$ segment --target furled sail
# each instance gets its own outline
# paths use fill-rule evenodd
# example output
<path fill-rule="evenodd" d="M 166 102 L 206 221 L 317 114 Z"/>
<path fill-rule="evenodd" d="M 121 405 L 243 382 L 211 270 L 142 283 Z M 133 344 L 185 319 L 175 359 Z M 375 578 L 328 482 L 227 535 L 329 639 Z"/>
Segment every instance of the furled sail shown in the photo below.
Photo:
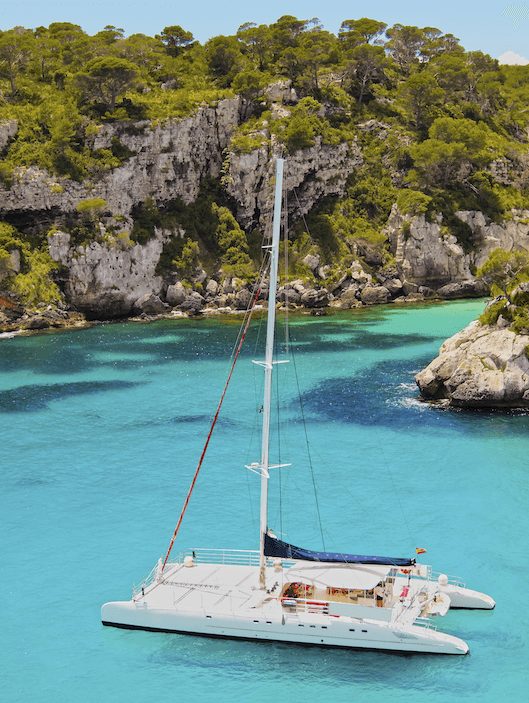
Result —
<path fill-rule="evenodd" d="M 397 558 L 373 556 L 366 556 L 336 553 L 311 551 L 297 547 L 265 534 L 264 553 L 266 557 L 275 557 L 296 560 L 332 563 L 359 564 L 371 564 L 404 567 L 415 564 L 415 559 Z"/>

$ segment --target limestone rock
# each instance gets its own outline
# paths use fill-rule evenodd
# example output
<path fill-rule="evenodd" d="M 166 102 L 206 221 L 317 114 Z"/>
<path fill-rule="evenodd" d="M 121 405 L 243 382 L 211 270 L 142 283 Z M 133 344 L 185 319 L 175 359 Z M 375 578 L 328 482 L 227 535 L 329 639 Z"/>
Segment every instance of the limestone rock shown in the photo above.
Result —
<path fill-rule="evenodd" d="M 50 321 L 43 316 L 38 315 L 30 317 L 24 322 L 22 326 L 23 329 L 31 330 L 35 331 L 36 330 L 48 329 L 51 325 L 50 326 Z"/>
<path fill-rule="evenodd" d="M 450 338 L 441 346 L 439 356 L 415 377 L 421 393 L 427 399 L 448 398 L 451 406 L 476 408 L 483 407 L 524 407 L 529 405 L 529 360 L 526 353 L 526 348 L 529 343 L 529 335 L 518 335 L 505 328 L 500 328 L 496 325 L 485 326 L 475 321 L 462 331 Z"/>
<path fill-rule="evenodd" d="M 51 257 L 69 268 L 69 275 L 66 285 L 66 296 L 73 307 L 86 315 L 88 319 L 109 319 L 126 316 L 131 313 L 133 305 L 136 301 L 146 295 L 160 295 L 163 287 L 163 279 L 154 273 L 161 254 L 166 237 L 163 232 L 157 231 L 155 236 L 143 245 L 137 244 L 124 249 L 106 242 L 91 241 L 87 246 L 70 247 L 70 235 L 63 232 L 54 232 L 48 235 L 48 244 Z"/>
<path fill-rule="evenodd" d="M 240 290 L 235 294 L 235 305 L 238 310 L 246 310 L 249 306 L 252 299 L 251 293 L 248 289 L 244 288 Z"/>
<path fill-rule="evenodd" d="M 405 215 L 394 204 L 384 232 L 388 238 L 401 280 L 435 289 L 440 297 L 462 297 L 483 295 L 485 288 L 481 282 L 476 280 L 470 271 L 472 267 L 479 268 L 495 248 L 501 248 L 507 251 L 529 250 L 529 211 L 513 211 L 511 219 L 500 224 L 491 222 L 480 211 L 457 211 L 456 216 L 471 228 L 474 248 L 473 253 L 466 253 L 439 215 L 436 222 L 428 222 L 424 215 L 415 216 Z M 447 285 L 459 284 L 459 288 L 443 289 Z"/>
<path fill-rule="evenodd" d="M 278 301 L 282 303 L 287 302 L 290 304 L 297 305 L 301 304 L 301 294 L 290 284 L 288 284 L 279 288 L 277 297 Z"/>
<path fill-rule="evenodd" d="M 320 259 L 319 255 L 314 255 L 308 254 L 303 260 L 303 264 L 304 264 L 313 271 L 317 270 L 320 264 Z"/>
<path fill-rule="evenodd" d="M 403 288 L 403 285 L 401 280 L 397 278 L 392 279 L 386 279 L 382 281 L 382 285 L 389 291 L 392 296 L 395 296 L 400 294 Z"/>
<path fill-rule="evenodd" d="M 133 314 L 159 315 L 169 310 L 169 305 L 163 302 L 158 296 L 151 293 L 143 296 L 134 302 L 132 310 Z"/>
<path fill-rule="evenodd" d="M 185 299 L 186 293 L 184 286 L 181 282 L 178 282 L 169 286 L 168 286 L 165 298 L 167 303 L 171 306 L 177 306 L 182 304 Z"/>
<path fill-rule="evenodd" d="M 389 290 L 383 286 L 367 286 L 362 289 L 361 296 L 362 303 L 366 305 L 381 304 L 387 303 L 391 297 Z"/>
<path fill-rule="evenodd" d="M 294 89 L 292 89 L 290 80 L 281 80 L 267 86 L 264 91 L 267 98 L 273 103 L 281 102 L 284 103 L 290 103 L 294 104 L 298 102 L 298 98 Z"/>
<path fill-rule="evenodd" d="M 395 204 L 392 209 L 385 232 L 390 241 L 391 249 L 395 257 L 400 278 L 419 285 L 425 285 L 435 289 L 446 283 L 461 280 L 473 279 L 470 269 L 470 259 L 464 252 L 454 235 L 444 235 L 441 231 L 441 224 L 437 222 L 429 223 L 423 215 L 413 217 L 403 216 Z"/>
<path fill-rule="evenodd" d="M 309 289 L 304 291 L 301 296 L 301 302 L 304 307 L 311 308 L 317 308 L 326 307 L 329 301 L 328 291 L 325 288 L 317 290 L 313 289 Z"/>
<path fill-rule="evenodd" d="M 360 148 L 355 144 L 342 143 L 336 146 L 323 144 L 321 137 L 317 136 L 313 147 L 297 151 L 289 157 L 284 179 L 284 186 L 289 192 L 296 191 L 297 197 L 296 202 L 289 202 L 289 210 L 296 219 L 308 213 L 323 196 L 336 195 L 341 196 L 346 192 L 348 176 L 362 166 L 363 160 Z M 269 227 L 272 221 L 274 195 L 275 159 L 270 159 L 268 144 L 247 154 L 231 154 L 230 171 L 230 181 L 227 185 L 228 194 L 234 198 L 237 203 L 237 220 L 246 230 L 258 225 L 263 228 Z"/>
<path fill-rule="evenodd" d="M 458 298 L 478 297 L 485 296 L 487 293 L 488 289 L 482 280 L 478 280 L 473 278 L 474 279 L 450 283 L 438 288 L 437 293 L 440 297 L 453 299 Z"/>
<path fill-rule="evenodd" d="M 222 151 L 227 147 L 232 131 L 240 123 L 241 97 L 218 101 L 216 106 L 202 106 L 192 115 L 183 119 L 167 119 L 154 123 L 147 120 L 136 123 L 107 123 L 100 126 L 92 144 L 92 149 L 110 149 L 114 137 L 133 154 L 119 167 L 100 180 L 80 183 L 66 178 L 53 177 L 45 171 L 34 166 L 15 168 L 13 183 L 8 190 L 0 186 L 0 206 L 4 212 L 48 211 L 75 212 L 76 208 L 83 200 L 98 198 L 105 200 L 109 211 L 116 215 L 129 215 L 133 207 L 152 197 L 158 206 L 180 197 L 186 205 L 196 200 L 202 179 L 206 176 L 219 177 L 223 161 Z M 0 129 L 0 141 L 3 133 L 9 134 L 9 128 Z"/>
<path fill-rule="evenodd" d="M 13 321 L 18 319 L 23 316 L 25 311 L 24 307 L 15 300 L 10 297 L 6 297 L 0 294 L 0 311 L 7 321 Z"/>
<path fill-rule="evenodd" d="M 205 299 L 197 292 L 194 292 L 188 295 L 180 306 L 181 310 L 191 316 L 196 315 L 201 311 L 205 303 Z"/>
<path fill-rule="evenodd" d="M 4 121 L 0 123 L 0 151 L 4 149 L 8 143 L 11 138 L 15 136 L 18 130 L 18 122 L 15 120 L 10 120 L 8 121 Z"/>
<path fill-rule="evenodd" d="M 206 295 L 207 299 L 215 297 L 218 293 L 220 289 L 220 286 L 218 282 L 213 279 L 210 279 L 207 284 L 206 287 Z"/>

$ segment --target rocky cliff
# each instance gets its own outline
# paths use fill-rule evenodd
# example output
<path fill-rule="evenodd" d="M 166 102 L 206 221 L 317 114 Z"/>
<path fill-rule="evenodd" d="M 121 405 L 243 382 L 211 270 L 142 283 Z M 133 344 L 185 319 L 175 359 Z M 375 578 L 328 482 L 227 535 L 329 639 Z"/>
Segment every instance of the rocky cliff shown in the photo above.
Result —
<path fill-rule="evenodd" d="M 117 142 L 129 155 L 120 167 L 83 183 L 53 176 L 35 167 L 16 169 L 11 188 L 0 187 L 0 216 L 29 233 L 39 233 L 55 225 L 47 239 L 51 257 L 62 264 L 61 278 L 67 304 L 91 318 L 111 318 L 185 305 L 195 311 L 205 306 L 242 305 L 244 282 L 225 280 L 218 269 L 208 275 L 199 266 L 191 281 L 196 290 L 185 289 L 174 271 L 161 276 L 157 267 L 166 243 L 186 234 L 182 229 L 168 230 L 156 229 L 153 237 L 143 245 L 129 241 L 133 209 L 151 199 L 161 209 L 180 198 L 186 204 L 195 202 L 205 176 L 221 177 L 239 222 L 248 232 L 255 228 L 265 231 L 272 216 L 274 159 L 281 149 L 269 132 L 264 146 L 244 154 L 229 148 L 233 131 L 247 116 L 248 105 L 239 97 L 200 107 L 185 119 L 104 124 L 90 137 L 92 150 L 110 149 Z M 472 231 L 472 247 L 467 252 L 439 215 L 433 223 L 421 216 L 403 215 L 395 204 L 384 231 L 394 257 L 394 266 L 382 268 L 382 253 L 359 235 L 350 246 L 354 261 L 337 272 L 321 265 L 317 252 L 302 259 L 311 274 L 311 283 L 300 280 L 291 289 L 290 302 L 315 309 L 331 305 L 342 307 L 438 297 L 462 297 L 486 294 L 485 286 L 472 275 L 494 248 L 529 249 L 529 212 L 513 212 L 510 220 L 500 225 L 489 222 L 481 212 L 457 212 L 457 217 Z M 345 196 L 349 177 L 363 165 L 363 154 L 356 142 L 324 144 L 318 135 L 312 147 L 296 151 L 289 159 L 285 185 L 290 194 L 287 205 L 292 223 L 311 211 L 326 195 Z M 106 203 L 98 225 L 101 236 L 83 247 L 74 243 L 64 220 L 77 221 L 79 204 L 96 198 Z M 16 121 L 0 124 L 0 147 L 17 133 Z M 288 85 L 276 89 L 276 111 L 279 115 Z M 297 96 L 288 93 L 288 100 L 295 101 Z"/>
<path fill-rule="evenodd" d="M 93 150 L 110 148 L 114 138 L 131 153 L 123 165 L 114 169 L 105 176 L 80 183 L 67 178 L 57 178 L 36 167 L 15 169 L 13 184 L 8 190 L 0 186 L 0 210 L 4 216 L 22 215 L 27 221 L 29 215 L 44 218 L 47 222 L 60 214 L 75 212 L 78 205 L 86 199 L 104 199 L 108 211 L 115 216 L 128 216 L 133 208 L 150 197 L 160 206 L 178 197 L 188 204 L 196 199 L 202 179 L 207 175 L 219 177 L 223 160 L 223 151 L 228 145 L 232 131 L 241 121 L 242 99 L 221 100 L 216 106 L 203 106 L 186 119 L 167 119 L 156 122 L 146 121 L 133 124 L 129 122 L 100 125 L 98 133 L 90 137 Z M 10 122 L 11 128 L 7 135 L 12 137 L 17 129 Z"/>
<path fill-rule="evenodd" d="M 481 211 L 460 211 L 455 214 L 462 222 L 468 225 L 472 233 L 472 251 L 466 252 L 456 238 L 443 224 L 443 216 L 439 214 L 436 222 L 428 222 L 424 215 L 417 216 L 403 215 L 395 204 L 392 210 L 385 232 L 396 260 L 399 276 L 409 284 L 426 287 L 435 290 L 440 297 L 462 297 L 486 294 L 486 288 L 482 282 L 475 279 L 472 271 L 482 266 L 491 252 L 497 248 L 509 251 L 529 250 L 529 211 L 512 211 L 511 219 L 501 224 L 490 222 Z"/>

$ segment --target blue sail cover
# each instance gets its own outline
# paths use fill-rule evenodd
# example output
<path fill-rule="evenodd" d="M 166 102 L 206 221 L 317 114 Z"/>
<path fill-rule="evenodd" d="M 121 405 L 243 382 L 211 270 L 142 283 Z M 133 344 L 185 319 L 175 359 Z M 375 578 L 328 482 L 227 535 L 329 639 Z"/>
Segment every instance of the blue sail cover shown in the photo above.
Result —
<path fill-rule="evenodd" d="M 360 564 L 368 564 L 403 567 L 407 566 L 411 566 L 415 564 L 415 559 L 396 558 L 373 556 L 365 556 L 335 553 L 311 551 L 297 547 L 265 534 L 264 547 L 264 554 L 268 557 L 276 557 L 288 559 L 331 563 Z"/>

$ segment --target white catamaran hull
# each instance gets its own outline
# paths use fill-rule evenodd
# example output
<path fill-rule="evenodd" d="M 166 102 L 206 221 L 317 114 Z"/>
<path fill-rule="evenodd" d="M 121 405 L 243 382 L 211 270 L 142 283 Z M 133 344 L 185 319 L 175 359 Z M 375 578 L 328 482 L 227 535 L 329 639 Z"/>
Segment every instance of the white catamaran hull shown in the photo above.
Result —
<path fill-rule="evenodd" d="M 404 620 L 390 621 L 395 616 L 390 609 L 360 606 L 362 617 L 352 617 L 340 614 L 344 608 L 355 607 L 339 603 L 311 601 L 289 601 L 281 596 L 288 579 L 286 570 L 277 571 L 270 567 L 266 568 L 266 591 L 259 589 L 259 567 L 208 563 L 186 568 L 185 564 L 171 565 L 164 577 L 145 586 L 130 601 L 112 602 L 103 605 L 101 615 L 103 624 L 117 627 L 202 635 L 206 636 L 287 642 L 310 645 L 409 652 L 460 654 L 468 653 L 468 645 L 459 638 L 436 631 L 425 619 L 421 625 Z"/>
<path fill-rule="evenodd" d="M 250 612 L 236 614 L 216 610 L 213 616 L 206 611 L 180 612 L 175 608 L 169 609 L 150 607 L 148 603 L 127 601 L 104 604 L 102 611 L 103 624 L 123 628 L 191 634 L 215 637 L 273 641 L 312 645 L 422 653 L 465 654 L 469 651 L 468 645 L 462 640 L 453 636 L 418 626 L 410 625 L 400 626 L 345 617 L 336 618 L 308 613 L 303 616 L 281 615 L 279 606 L 276 613 Z"/>
<path fill-rule="evenodd" d="M 400 570 L 399 580 L 402 587 L 409 587 L 415 591 L 419 591 L 421 587 L 435 584 L 439 591 L 447 595 L 450 599 L 450 609 L 494 609 L 495 605 L 495 601 L 488 595 L 468 588 L 458 579 L 453 577 L 450 578 L 443 574 L 432 575 L 430 567 L 419 564 L 415 564 L 414 566 L 408 569 Z"/>

